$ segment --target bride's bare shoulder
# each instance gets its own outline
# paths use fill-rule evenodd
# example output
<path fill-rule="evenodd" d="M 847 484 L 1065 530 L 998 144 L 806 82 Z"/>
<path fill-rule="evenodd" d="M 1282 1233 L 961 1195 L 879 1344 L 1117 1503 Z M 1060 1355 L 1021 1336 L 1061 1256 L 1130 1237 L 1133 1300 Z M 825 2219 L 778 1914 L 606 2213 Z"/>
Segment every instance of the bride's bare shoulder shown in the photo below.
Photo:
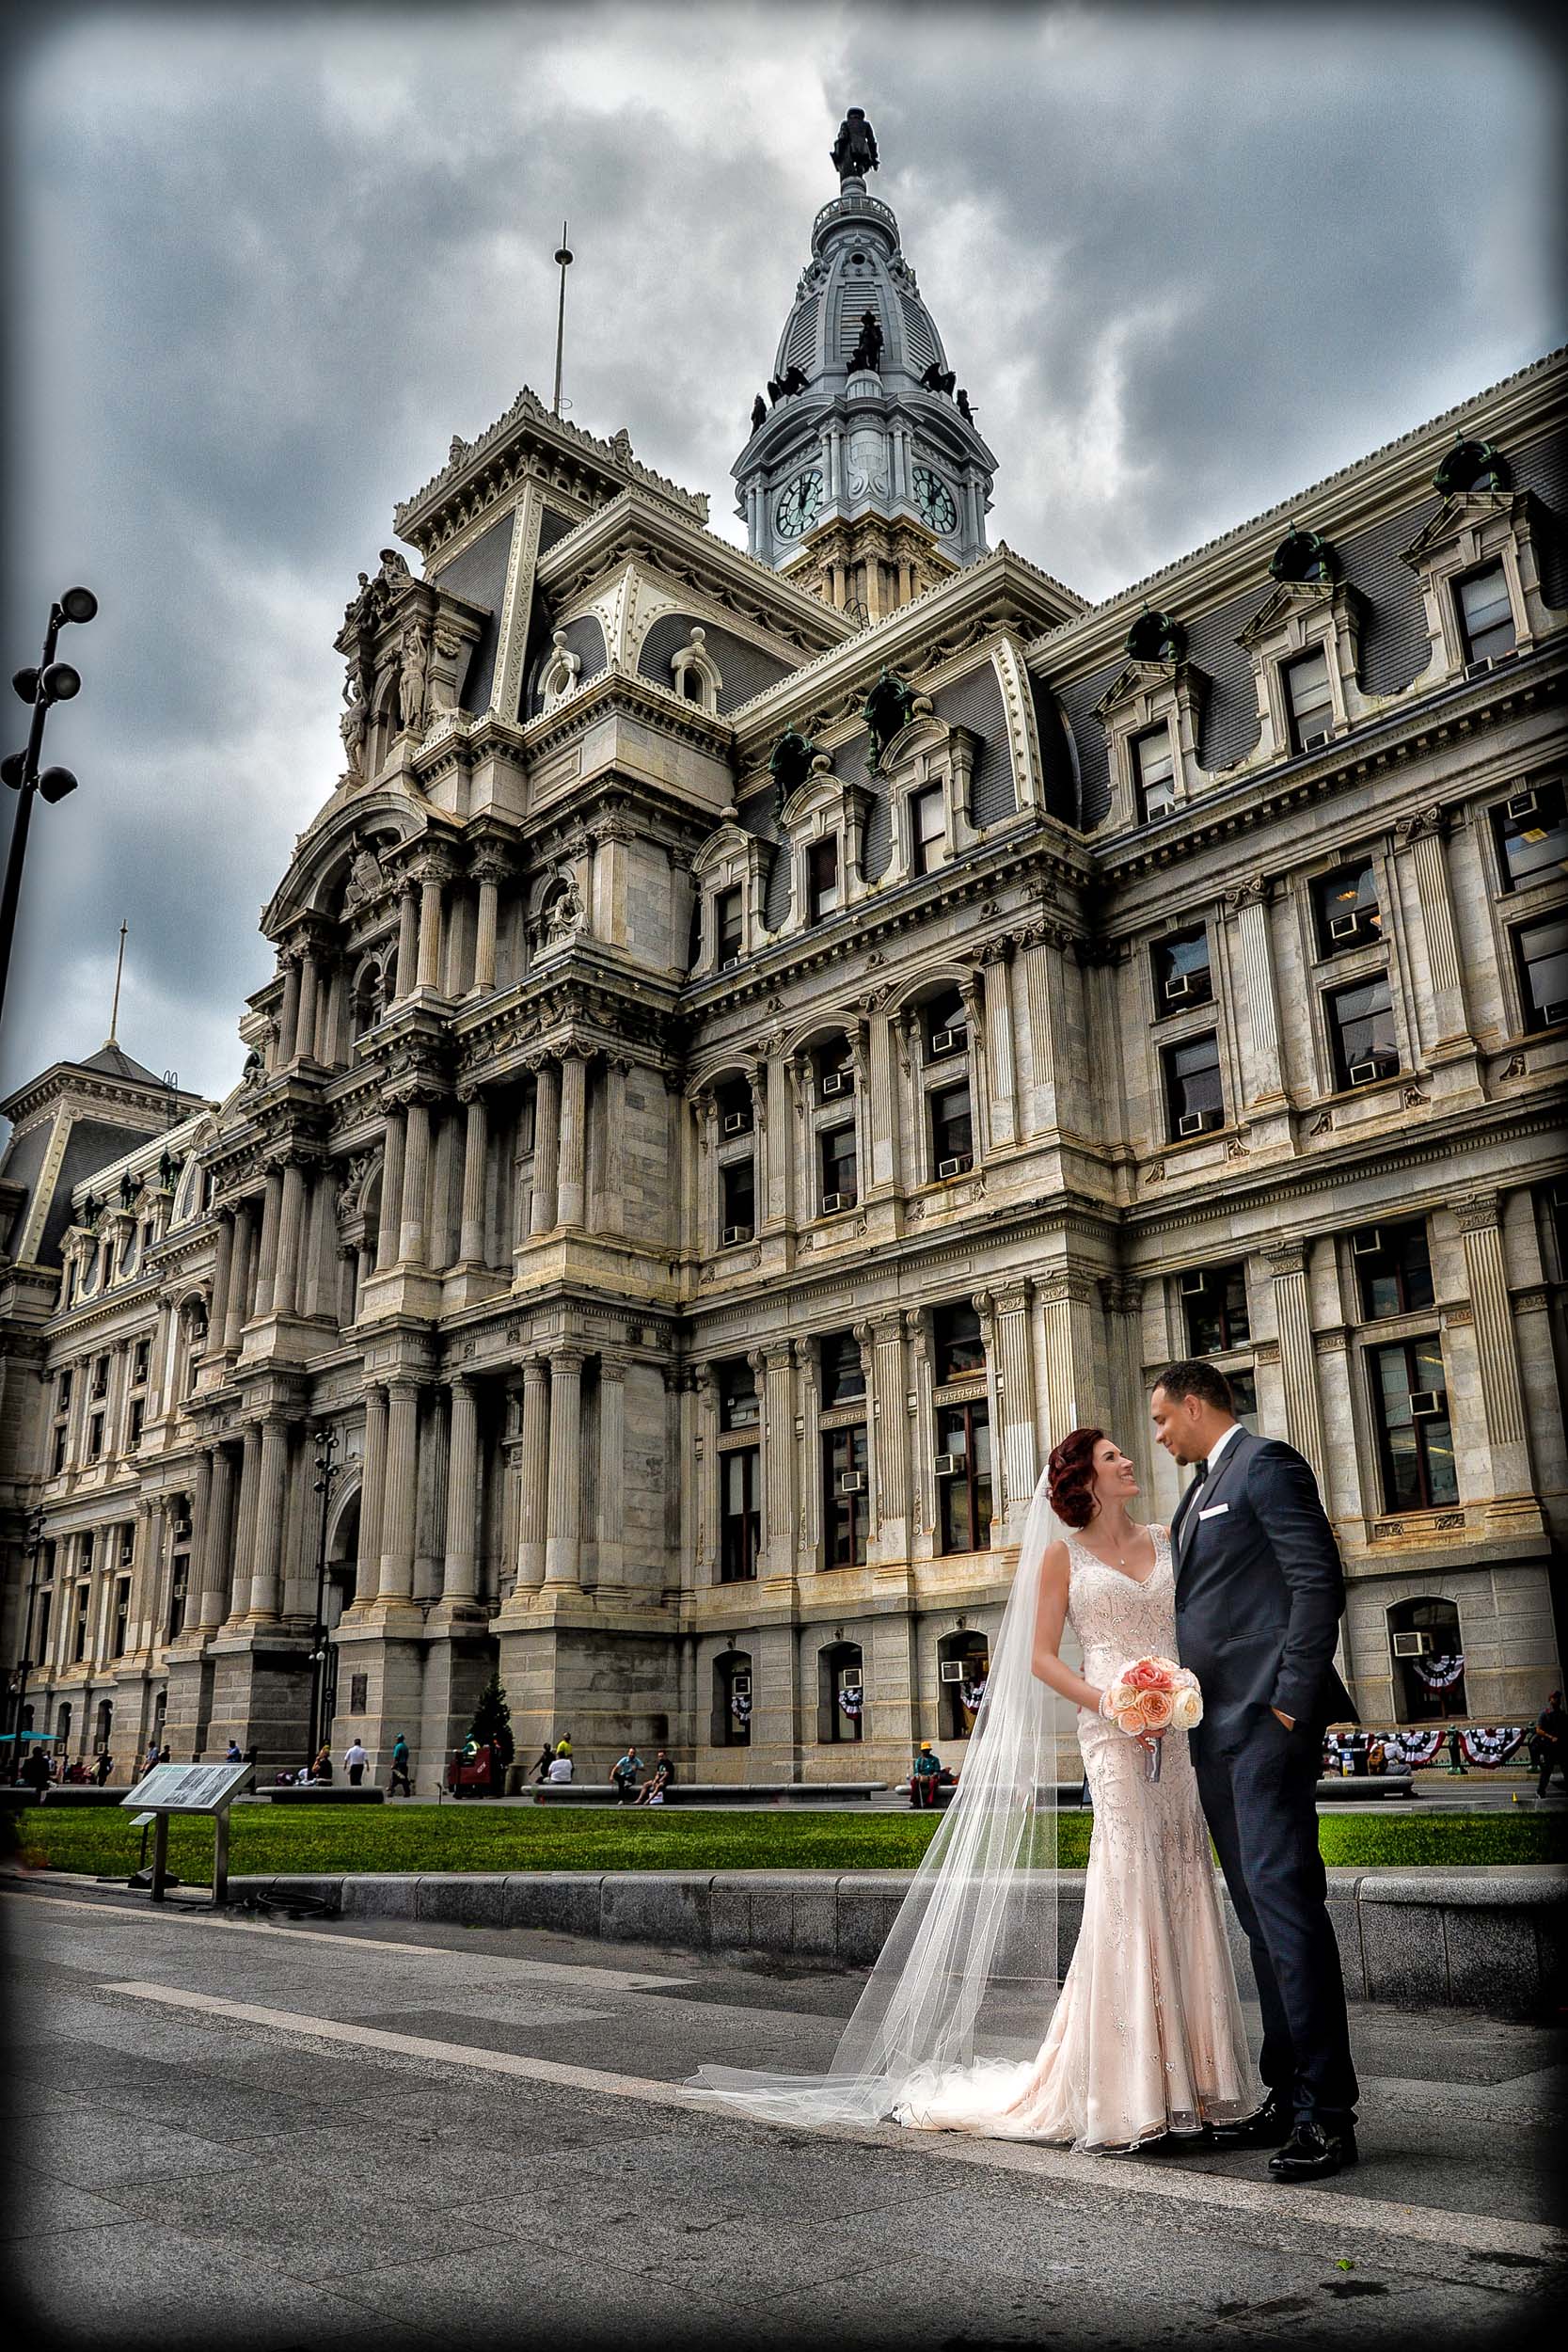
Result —
<path fill-rule="evenodd" d="M 1047 1581 L 1067 1576 L 1069 1565 L 1069 1551 L 1066 1540 L 1058 1538 L 1046 1547 L 1041 1559 L 1041 1575 Z"/>

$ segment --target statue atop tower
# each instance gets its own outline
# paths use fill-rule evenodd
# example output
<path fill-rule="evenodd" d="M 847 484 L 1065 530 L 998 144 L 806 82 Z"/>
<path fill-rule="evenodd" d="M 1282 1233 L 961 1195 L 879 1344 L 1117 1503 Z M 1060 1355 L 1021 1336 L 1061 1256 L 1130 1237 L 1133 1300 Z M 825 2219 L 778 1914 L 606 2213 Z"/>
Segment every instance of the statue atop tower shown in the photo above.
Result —
<path fill-rule="evenodd" d="M 838 171 L 841 183 L 853 178 L 863 183 L 865 173 L 879 168 L 879 156 L 875 134 L 862 108 L 850 107 L 829 154 Z"/>

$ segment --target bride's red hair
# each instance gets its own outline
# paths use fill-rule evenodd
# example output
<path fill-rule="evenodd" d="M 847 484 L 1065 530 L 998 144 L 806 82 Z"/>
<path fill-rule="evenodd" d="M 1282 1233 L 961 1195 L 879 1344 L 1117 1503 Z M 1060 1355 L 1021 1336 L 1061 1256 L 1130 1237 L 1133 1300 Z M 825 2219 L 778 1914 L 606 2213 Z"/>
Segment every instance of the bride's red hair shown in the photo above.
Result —
<path fill-rule="evenodd" d="M 1048 1463 L 1048 1492 L 1052 1509 L 1063 1523 L 1075 1530 L 1086 1526 L 1098 1506 L 1092 1490 L 1095 1475 L 1094 1452 L 1106 1433 L 1096 1426 L 1074 1429 L 1051 1453 Z"/>

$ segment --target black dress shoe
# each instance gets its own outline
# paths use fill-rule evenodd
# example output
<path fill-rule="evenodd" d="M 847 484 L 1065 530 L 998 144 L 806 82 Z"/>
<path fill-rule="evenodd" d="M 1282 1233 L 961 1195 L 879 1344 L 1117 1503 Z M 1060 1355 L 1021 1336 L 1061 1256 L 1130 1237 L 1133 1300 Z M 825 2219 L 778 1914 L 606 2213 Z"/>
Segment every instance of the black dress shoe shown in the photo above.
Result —
<path fill-rule="evenodd" d="M 1329 2131 L 1310 2118 L 1298 2122 L 1288 2138 L 1270 2160 L 1268 2169 L 1272 2177 L 1286 2182 L 1312 2181 L 1325 2178 L 1357 2163 L 1357 2152 L 1354 2124 Z"/>
<path fill-rule="evenodd" d="M 1216 2122 L 1210 2125 L 1210 2144 L 1217 2151 L 1261 2147 L 1276 2148 L 1291 2137 L 1293 2126 L 1292 2108 L 1276 2093 L 1271 2093 L 1264 2105 L 1254 2116 L 1233 2122 Z"/>

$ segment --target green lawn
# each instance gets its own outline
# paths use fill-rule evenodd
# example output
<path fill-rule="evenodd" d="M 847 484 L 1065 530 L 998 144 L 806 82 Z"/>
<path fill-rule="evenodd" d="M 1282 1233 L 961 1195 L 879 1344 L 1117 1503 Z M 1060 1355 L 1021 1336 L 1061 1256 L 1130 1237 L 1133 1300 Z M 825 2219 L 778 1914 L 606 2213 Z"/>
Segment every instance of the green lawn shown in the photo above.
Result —
<path fill-rule="evenodd" d="M 921 1859 L 935 1823 L 912 1815 L 785 1812 L 620 1814 L 487 1807 L 473 1802 L 449 1805 L 403 1804 L 363 1809 L 238 1807 L 231 1818 L 230 1869 L 235 1875 L 323 1872 L 818 1868 L 831 1871 L 911 1867 Z M 1413 1820 L 1328 1814 L 1320 1818 L 1320 1844 L 1327 1864 L 1354 1866 L 1522 1863 L 1568 1860 L 1568 1817 L 1532 1814 L 1446 1815 L 1434 1811 Z M 128 1873 L 135 1862 L 141 1836 L 119 1810 L 29 1808 L 21 1819 L 23 1851 L 55 1869 L 84 1874 Z M 185 1881 L 210 1883 L 213 1843 L 211 1823 L 176 1820 L 170 1834 L 170 1865 Z M 1082 1867 L 1086 1858 L 1090 1817 L 1073 1810 L 1059 1817 L 1062 1867 Z"/>

